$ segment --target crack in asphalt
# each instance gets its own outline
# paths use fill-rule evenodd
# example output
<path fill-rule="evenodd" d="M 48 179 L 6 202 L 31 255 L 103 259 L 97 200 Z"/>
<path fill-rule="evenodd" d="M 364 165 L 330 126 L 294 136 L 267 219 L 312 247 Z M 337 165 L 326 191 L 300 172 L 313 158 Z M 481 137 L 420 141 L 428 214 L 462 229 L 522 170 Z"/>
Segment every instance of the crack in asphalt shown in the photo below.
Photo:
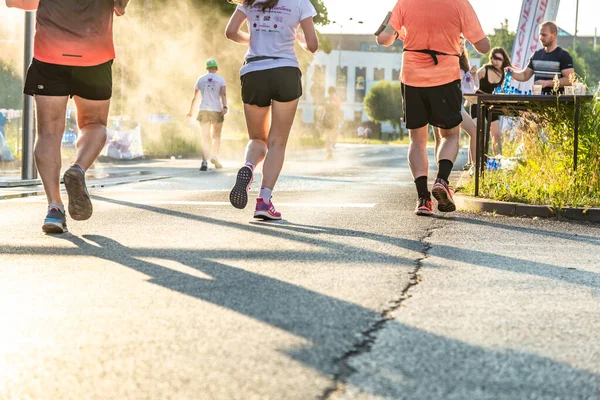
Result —
<path fill-rule="evenodd" d="M 407 285 L 402 291 L 399 298 L 393 301 L 390 306 L 380 314 L 380 318 L 373 323 L 369 328 L 361 333 L 362 340 L 333 363 L 338 366 L 338 372 L 333 376 L 334 384 L 330 387 L 326 389 L 321 397 L 322 400 L 331 400 L 339 398 L 345 393 L 345 385 L 350 376 L 357 372 L 349 363 L 352 358 L 360 356 L 371 351 L 376 341 L 378 332 L 384 329 L 388 322 L 393 321 L 393 312 L 399 309 L 405 301 L 411 297 L 410 291 L 420 283 L 422 279 L 419 273 L 423 265 L 423 263 L 429 256 L 432 246 L 428 241 L 439 226 L 431 226 L 419 240 L 423 245 L 422 256 L 416 259 L 414 269 L 409 273 L 410 279 Z"/>

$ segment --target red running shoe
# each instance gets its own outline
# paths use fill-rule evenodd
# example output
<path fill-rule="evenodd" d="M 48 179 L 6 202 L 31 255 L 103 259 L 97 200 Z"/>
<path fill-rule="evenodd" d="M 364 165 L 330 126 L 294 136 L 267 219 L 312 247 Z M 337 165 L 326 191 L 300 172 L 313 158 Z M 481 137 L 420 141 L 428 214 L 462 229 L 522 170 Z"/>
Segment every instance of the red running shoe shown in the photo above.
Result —
<path fill-rule="evenodd" d="M 456 210 L 455 204 L 453 200 L 454 189 L 447 184 L 443 179 L 437 178 L 433 186 L 432 193 L 434 197 L 438 202 L 438 210 L 442 212 L 452 212 Z"/>
<path fill-rule="evenodd" d="M 415 210 L 415 214 L 421 216 L 431 216 L 434 214 L 433 209 L 433 202 L 429 199 L 423 198 L 419 198 L 417 202 L 417 206 Z"/>

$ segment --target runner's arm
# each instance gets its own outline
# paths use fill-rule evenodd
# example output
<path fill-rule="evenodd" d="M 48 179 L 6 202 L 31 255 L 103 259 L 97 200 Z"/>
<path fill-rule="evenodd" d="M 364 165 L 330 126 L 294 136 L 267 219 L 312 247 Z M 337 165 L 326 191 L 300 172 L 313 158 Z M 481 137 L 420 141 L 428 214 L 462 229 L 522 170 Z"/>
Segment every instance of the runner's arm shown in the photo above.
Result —
<path fill-rule="evenodd" d="M 489 52 L 491 48 L 491 43 L 488 37 L 485 37 L 485 38 L 473 44 L 478 53 L 483 54 L 485 54 Z"/>
<path fill-rule="evenodd" d="M 306 52 L 314 53 L 318 50 L 319 44 L 318 38 L 316 32 L 314 25 L 313 18 L 309 17 L 301 21 L 301 28 L 303 35 L 297 35 L 297 38 L 300 45 Z"/>
<path fill-rule="evenodd" d="M 37 10 L 39 4 L 39 0 L 6 0 L 6 3 L 7 7 L 14 8 L 18 8 L 27 11 L 33 11 Z"/>
<path fill-rule="evenodd" d="M 399 34 L 398 33 L 391 25 L 387 25 L 381 33 L 380 33 L 376 36 L 377 44 L 387 47 L 392 45 L 398 38 Z"/>
<path fill-rule="evenodd" d="M 227 38 L 237 43 L 242 44 L 248 45 L 250 41 L 250 34 L 246 32 L 241 31 L 242 25 L 246 19 L 246 15 L 238 9 L 232 15 L 227 25 L 225 34 Z"/>
<path fill-rule="evenodd" d="M 198 103 L 200 98 L 199 93 L 200 95 L 200 91 L 197 89 L 195 89 L 194 96 L 191 103 L 189 113 L 188 111 L 187 117 L 190 118 L 193 116 L 193 111 L 198 108 Z"/>
<path fill-rule="evenodd" d="M 226 86 L 222 86 L 220 90 L 220 95 L 222 103 L 222 112 L 221 110 L 222 115 L 228 114 L 226 113 L 228 112 L 227 99 Z"/>
<path fill-rule="evenodd" d="M 506 71 L 510 71 L 512 74 L 513 79 L 514 79 L 520 82 L 526 82 L 530 80 L 533 76 L 534 74 L 534 70 L 528 67 L 523 70 L 519 71 L 512 67 L 508 67 L 504 70 Z"/>
<path fill-rule="evenodd" d="M 114 5 L 115 15 L 119 16 L 123 16 L 125 14 L 125 10 L 130 0 L 114 0 Z"/>

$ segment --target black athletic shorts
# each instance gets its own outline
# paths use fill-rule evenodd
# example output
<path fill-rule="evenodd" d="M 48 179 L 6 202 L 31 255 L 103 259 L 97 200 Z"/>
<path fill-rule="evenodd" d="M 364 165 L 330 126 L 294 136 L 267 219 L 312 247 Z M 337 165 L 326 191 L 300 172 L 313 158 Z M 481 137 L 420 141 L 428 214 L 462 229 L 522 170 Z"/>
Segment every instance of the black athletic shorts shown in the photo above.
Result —
<path fill-rule="evenodd" d="M 28 95 L 59 96 L 77 96 L 89 100 L 107 100 L 111 98 L 112 94 L 112 60 L 96 66 L 86 67 L 69 66 L 45 63 L 35 59 L 34 58 L 28 70 L 23 92 Z"/>
<path fill-rule="evenodd" d="M 402 84 L 404 120 L 408 129 L 417 129 L 425 126 L 429 124 L 443 129 L 451 129 L 461 124 L 462 120 L 461 109 L 463 108 L 461 103 L 462 99 L 461 82 L 458 80 L 445 85 L 433 87 L 415 87 Z"/>
<path fill-rule="evenodd" d="M 477 119 L 478 117 L 478 113 L 477 106 L 476 104 L 472 104 L 470 110 L 470 114 L 473 119 Z M 501 118 L 500 117 L 499 115 L 493 115 L 491 119 L 492 122 L 497 121 Z"/>
<path fill-rule="evenodd" d="M 212 123 L 210 124 L 219 123 L 223 123 L 224 121 L 224 115 L 221 115 L 223 114 L 219 112 L 207 111 L 199 111 L 197 119 L 200 123 Z"/>
<path fill-rule="evenodd" d="M 281 67 L 271 69 L 251 72 L 241 76 L 242 96 L 243 103 L 263 107 L 271 106 L 272 100 L 279 102 L 289 102 L 297 99 L 302 96 L 302 75 L 300 70 L 295 67 Z"/>

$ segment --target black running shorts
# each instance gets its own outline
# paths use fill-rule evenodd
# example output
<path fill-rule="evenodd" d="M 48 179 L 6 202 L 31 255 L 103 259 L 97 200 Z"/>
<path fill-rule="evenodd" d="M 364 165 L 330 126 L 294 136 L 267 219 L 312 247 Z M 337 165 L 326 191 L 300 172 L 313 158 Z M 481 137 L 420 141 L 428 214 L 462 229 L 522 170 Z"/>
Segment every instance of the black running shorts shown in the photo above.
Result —
<path fill-rule="evenodd" d="M 271 69 L 251 72 L 241 76 L 242 96 L 243 103 L 263 107 L 271 106 L 272 100 L 279 102 L 289 102 L 297 99 L 302 96 L 302 75 L 300 70 L 295 67 L 281 67 Z"/>
<path fill-rule="evenodd" d="M 404 119 L 407 129 L 416 129 L 421 128 L 429 124 L 444 129 L 451 129 L 461 124 L 462 120 L 461 110 L 462 108 L 462 99 L 461 82 L 458 80 L 445 85 L 433 87 L 415 87 L 402 84 Z"/>
<path fill-rule="evenodd" d="M 89 100 L 107 100 L 111 98 L 112 94 L 112 60 L 96 66 L 86 67 L 69 66 L 45 63 L 35 59 L 34 58 L 28 70 L 23 92 L 28 95 L 57 96 L 77 96 Z"/>
<path fill-rule="evenodd" d="M 222 123 L 224 122 L 224 118 L 223 114 L 219 112 L 207 111 L 199 111 L 197 119 L 200 123 L 209 123 L 213 124 L 218 123 Z"/>

